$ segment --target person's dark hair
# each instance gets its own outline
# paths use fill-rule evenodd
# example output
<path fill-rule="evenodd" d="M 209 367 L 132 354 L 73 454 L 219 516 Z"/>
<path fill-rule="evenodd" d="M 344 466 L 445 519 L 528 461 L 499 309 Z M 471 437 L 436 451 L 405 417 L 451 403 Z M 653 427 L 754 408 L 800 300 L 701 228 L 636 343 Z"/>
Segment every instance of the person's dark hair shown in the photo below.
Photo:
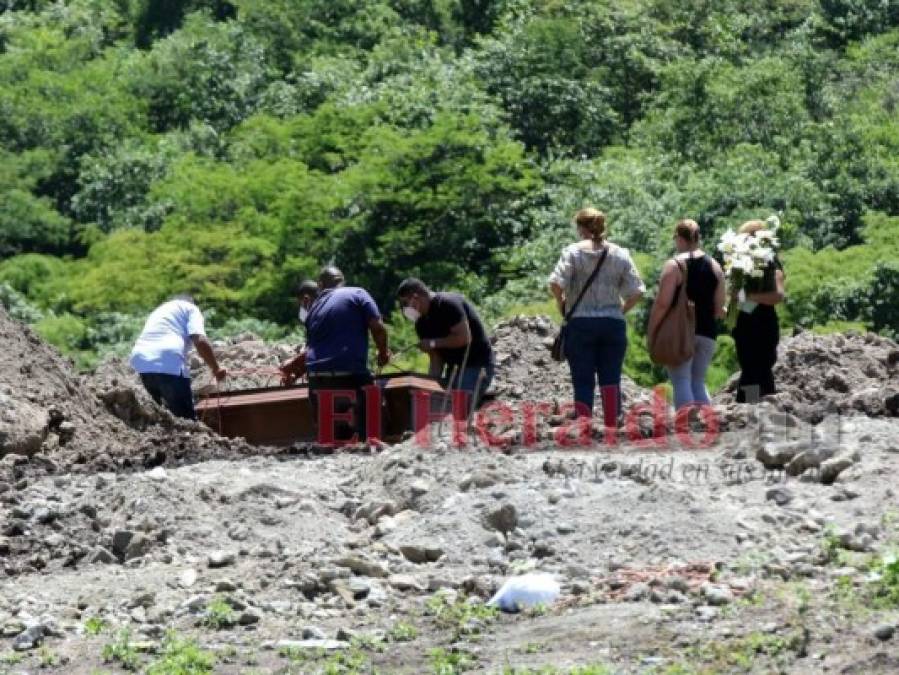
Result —
<path fill-rule="evenodd" d="M 405 298 L 413 294 L 420 293 L 426 295 L 430 293 L 430 289 L 424 282 L 417 278 L 411 277 L 403 281 L 398 288 L 397 293 L 397 297 L 401 298 Z"/>
<path fill-rule="evenodd" d="M 317 283 L 310 279 L 306 279 L 294 286 L 294 295 L 298 297 L 308 295 L 315 296 L 318 294 L 319 290 Z"/>
<path fill-rule="evenodd" d="M 190 303 L 196 305 L 196 302 L 192 294 L 188 293 L 181 293 L 174 295 L 171 299 L 172 301 L 176 300 L 185 301 Z"/>
<path fill-rule="evenodd" d="M 343 274 L 340 269 L 335 266 L 330 265 L 323 268 L 319 273 L 318 282 L 323 289 L 335 288 L 342 285 L 345 280 Z"/>

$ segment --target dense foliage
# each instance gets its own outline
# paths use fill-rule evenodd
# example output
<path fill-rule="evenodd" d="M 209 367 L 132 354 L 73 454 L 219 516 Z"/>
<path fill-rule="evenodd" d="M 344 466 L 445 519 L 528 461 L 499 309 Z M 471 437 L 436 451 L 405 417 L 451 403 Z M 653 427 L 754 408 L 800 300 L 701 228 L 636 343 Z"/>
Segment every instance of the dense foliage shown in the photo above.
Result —
<path fill-rule="evenodd" d="M 339 264 L 353 283 L 370 289 L 385 311 L 393 310 L 393 289 L 406 274 L 469 294 L 492 318 L 545 299 L 545 278 L 562 245 L 572 239 L 571 213 L 588 203 L 608 212 L 614 240 L 633 249 L 646 278 L 653 282 L 670 246 L 670 230 L 678 217 L 695 217 L 709 242 L 746 218 L 781 214 L 790 298 L 782 320 L 807 327 L 848 321 L 899 335 L 899 0 L 618 0 L 77 0 L 0 2 L 0 283 L 0 299 L 61 347 L 84 358 L 129 341 L 147 309 L 174 292 L 193 291 L 223 329 L 251 323 L 269 335 L 289 330 L 294 311 L 289 289 L 327 261 Z M 639 347 L 645 309 L 633 320 L 629 370 L 646 383 L 657 377 Z M 721 380 L 733 364 L 731 350 L 724 349 L 717 365 Z"/>

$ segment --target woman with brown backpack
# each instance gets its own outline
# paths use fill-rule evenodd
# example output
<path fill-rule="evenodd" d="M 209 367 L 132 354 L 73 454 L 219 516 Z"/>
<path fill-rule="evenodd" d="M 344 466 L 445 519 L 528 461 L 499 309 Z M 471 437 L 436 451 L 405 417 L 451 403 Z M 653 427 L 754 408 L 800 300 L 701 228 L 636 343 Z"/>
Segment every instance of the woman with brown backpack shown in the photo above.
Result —
<path fill-rule="evenodd" d="M 651 311 L 647 332 L 650 355 L 655 362 L 667 367 L 674 391 L 674 403 L 677 410 L 688 404 L 709 405 L 710 399 L 704 380 L 715 351 L 717 334 L 716 319 L 725 316 L 726 291 L 723 271 L 717 262 L 700 249 L 700 228 L 694 220 L 685 219 L 677 222 L 673 238 L 677 253 L 675 257 L 665 263 L 661 274 L 658 293 Z"/>

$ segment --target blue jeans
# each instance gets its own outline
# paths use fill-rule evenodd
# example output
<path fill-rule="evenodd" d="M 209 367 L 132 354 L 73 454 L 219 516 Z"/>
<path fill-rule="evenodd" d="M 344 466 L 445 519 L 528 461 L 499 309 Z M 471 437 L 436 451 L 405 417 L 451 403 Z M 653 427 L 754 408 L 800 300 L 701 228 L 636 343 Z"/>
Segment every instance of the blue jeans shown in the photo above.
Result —
<path fill-rule="evenodd" d="M 585 408 L 592 416 L 595 392 L 597 381 L 602 392 L 604 422 L 607 427 L 615 427 L 621 407 L 620 382 L 623 362 L 627 346 L 626 322 L 617 318 L 599 318 L 577 317 L 569 321 L 566 328 L 564 348 L 566 357 L 569 364 L 574 391 L 575 403 Z"/>
<path fill-rule="evenodd" d="M 674 405 L 677 410 L 692 403 L 704 405 L 709 405 L 711 401 L 705 383 L 705 378 L 716 348 L 716 342 L 710 338 L 697 335 L 694 340 L 694 354 L 692 358 L 675 368 L 667 368 L 674 392 Z"/>
<path fill-rule="evenodd" d="M 492 359 L 486 366 L 466 367 L 461 373 L 455 373 L 453 381 L 453 390 L 465 391 L 468 395 L 468 406 L 471 410 L 471 396 L 475 395 L 475 388 L 478 388 L 474 407 L 477 407 L 493 380 L 495 373 L 495 366 Z M 449 383 L 449 376 L 454 366 L 447 365 L 441 378 L 441 383 L 445 388 Z M 480 386 L 478 387 L 478 381 L 481 376 Z"/>
<path fill-rule="evenodd" d="M 146 390 L 157 404 L 163 405 L 174 415 L 183 418 L 195 420 L 196 418 L 189 378 L 180 376 L 160 373 L 141 373 L 140 378 Z"/>

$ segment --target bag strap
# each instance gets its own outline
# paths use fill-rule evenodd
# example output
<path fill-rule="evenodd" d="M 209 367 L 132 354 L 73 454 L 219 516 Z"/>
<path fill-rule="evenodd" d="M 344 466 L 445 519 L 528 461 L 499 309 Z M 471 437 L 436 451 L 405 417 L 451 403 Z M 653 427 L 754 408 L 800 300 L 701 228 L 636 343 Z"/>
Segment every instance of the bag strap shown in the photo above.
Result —
<path fill-rule="evenodd" d="M 586 292 L 598 274 L 608 254 L 608 245 L 606 245 L 600 258 L 571 308 L 565 315 L 563 320 L 563 324 L 567 323 L 576 310 Z"/>
<path fill-rule="evenodd" d="M 676 287 L 674 296 L 672 298 L 671 303 L 663 316 L 659 324 L 669 317 L 681 300 L 680 295 L 682 291 L 686 297 L 686 289 L 688 270 L 688 265 L 675 258 L 671 259 L 674 261 L 682 275 L 682 280 Z"/>

